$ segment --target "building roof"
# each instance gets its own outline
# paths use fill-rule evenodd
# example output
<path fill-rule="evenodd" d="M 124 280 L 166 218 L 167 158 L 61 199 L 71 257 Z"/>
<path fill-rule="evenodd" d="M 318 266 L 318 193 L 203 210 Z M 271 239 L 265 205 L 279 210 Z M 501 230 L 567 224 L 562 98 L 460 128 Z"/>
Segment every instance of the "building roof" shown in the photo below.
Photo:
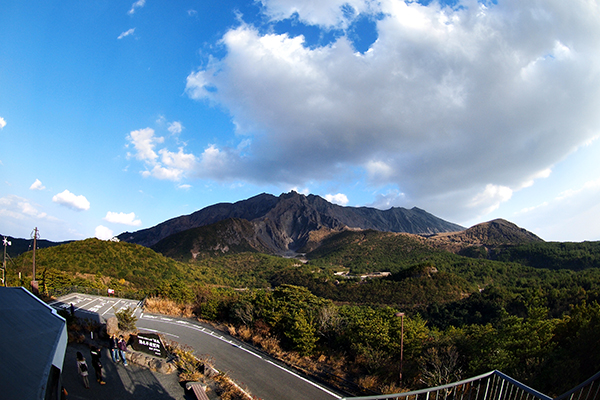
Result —
<path fill-rule="evenodd" d="M 67 342 L 66 321 L 51 308 L 27 290 L 21 287 L 0 287 L 0 355 L 0 389 L 3 398 L 12 399 L 44 399 L 49 375 L 53 365 L 62 371 Z"/>

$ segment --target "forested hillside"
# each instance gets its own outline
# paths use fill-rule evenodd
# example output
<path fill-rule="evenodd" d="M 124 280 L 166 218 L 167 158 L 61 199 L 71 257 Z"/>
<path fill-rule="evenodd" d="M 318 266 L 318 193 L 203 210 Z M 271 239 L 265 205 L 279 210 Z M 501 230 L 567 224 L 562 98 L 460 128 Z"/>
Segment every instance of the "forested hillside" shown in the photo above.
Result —
<path fill-rule="evenodd" d="M 511 262 L 463 256 L 432 247 L 426 238 L 411 235 L 369 231 L 344 231 L 329 236 L 317 250 L 307 253 L 304 260 L 265 255 L 255 251 L 238 253 L 206 252 L 200 257 L 180 263 L 139 245 L 90 239 L 36 251 L 37 278 L 41 290 L 51 294 L 53 289 L 75 284 L 133 292 L 140 296 L 157 296 L 184 304 L 200 318 L 226 323 L 232 333 L 294 363 L 312 362 L 311 373 L 332 373 L 356 384 L 360 393 L 389 392 L 447 383 L 496 368 L 548 394 L 557 394 L 579 383 L 600 369 L 600 305 L 600 271 L 596 263 L 598 243 L 570 244 L 534 243 L 497 247 L 497 257 Z M 16 259 L 9 270 L 9 285 L 24 284 L 31 279 L 31 251 Z M 397 312 L 404 312 L 404 380 L 398 381 L 400 321 Z M 22 272 L 22 280 L 18 283 L 17 272 Z M 386 271 L 389 275 L 367 274 Z M 544 264 L 534 261 L 545 256 Z"/>
<path fill-rule="evenodd" d="M 490 252 L 489 258 L 501 261 L 506 261 L 515 262 L 537 268 L 559 269 L 582 270 L 590 268 L 600 268 L 600 242 L 583 242 L 579 243 L 567 242 L 543 242 L 539 243 L 530 243 L 511 246 L 502 246 Z"/>

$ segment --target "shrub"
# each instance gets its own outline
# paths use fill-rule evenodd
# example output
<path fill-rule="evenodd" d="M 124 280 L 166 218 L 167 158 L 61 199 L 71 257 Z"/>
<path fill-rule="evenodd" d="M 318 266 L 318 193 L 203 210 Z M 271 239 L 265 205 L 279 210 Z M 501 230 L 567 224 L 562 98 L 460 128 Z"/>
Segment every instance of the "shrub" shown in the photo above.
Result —
<path fill-rule="evenodd" d="M 115 316 L 118 321 L 119 329 L 126 331 L 132 331 L 136 330 L 136 324 L 137 318 L 134 314 L 135 309 L 133 309 L 130 307 L 125 308 L 125 309 L 115 312 Z"/>

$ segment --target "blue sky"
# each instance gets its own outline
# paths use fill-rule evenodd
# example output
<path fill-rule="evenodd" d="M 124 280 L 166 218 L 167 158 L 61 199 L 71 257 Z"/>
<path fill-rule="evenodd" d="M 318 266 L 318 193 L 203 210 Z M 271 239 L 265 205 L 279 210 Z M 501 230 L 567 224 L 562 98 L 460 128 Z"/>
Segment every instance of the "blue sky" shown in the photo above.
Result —
<path fill-rule="evenodd" d="M 236 202 L 266 191 L 275 195 L 292 190 L 319 195 L 337 204 L 380 208 L 417 206 L 447 220 L 467 226 L 502 217 L 549 240 L 568 241 L 600 240 L 600 15 L 600 3 L 582 0 L 409 2 L 386 0 L 138 1 L 0 1 L 0 234 L 26 238 L 38 226 L 42 238 L 56 241 L 110 236 L 151 226 L 219 202 Z"/>

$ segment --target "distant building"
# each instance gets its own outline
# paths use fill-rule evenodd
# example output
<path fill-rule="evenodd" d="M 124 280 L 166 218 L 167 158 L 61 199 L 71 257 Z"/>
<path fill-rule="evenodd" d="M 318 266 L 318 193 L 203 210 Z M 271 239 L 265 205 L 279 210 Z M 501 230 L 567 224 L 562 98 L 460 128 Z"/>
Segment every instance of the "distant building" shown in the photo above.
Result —
<path fill-rule="evenodd" d="M 349 271 L 341 271 L 339 272 L 335 272 L 334 274 L 335 276 L 339 276 L 347 278 L 361 278 L 361 280 L 363 280 L 369 278 L 379 278 L 391 276 L 391 272 L 373 272 L 361 275 L 350 275 Z"/>
<path fill-rule="evenodd" d="M 31 399 L 50 400 L 60 399 L 61 377 L 67 344 L 67 336 L 66 321 L 51 308 L 27 290 L 21 287 L 0 287 L 0 398 L 8 400 L 17 399 L 27 400 Z"/>

